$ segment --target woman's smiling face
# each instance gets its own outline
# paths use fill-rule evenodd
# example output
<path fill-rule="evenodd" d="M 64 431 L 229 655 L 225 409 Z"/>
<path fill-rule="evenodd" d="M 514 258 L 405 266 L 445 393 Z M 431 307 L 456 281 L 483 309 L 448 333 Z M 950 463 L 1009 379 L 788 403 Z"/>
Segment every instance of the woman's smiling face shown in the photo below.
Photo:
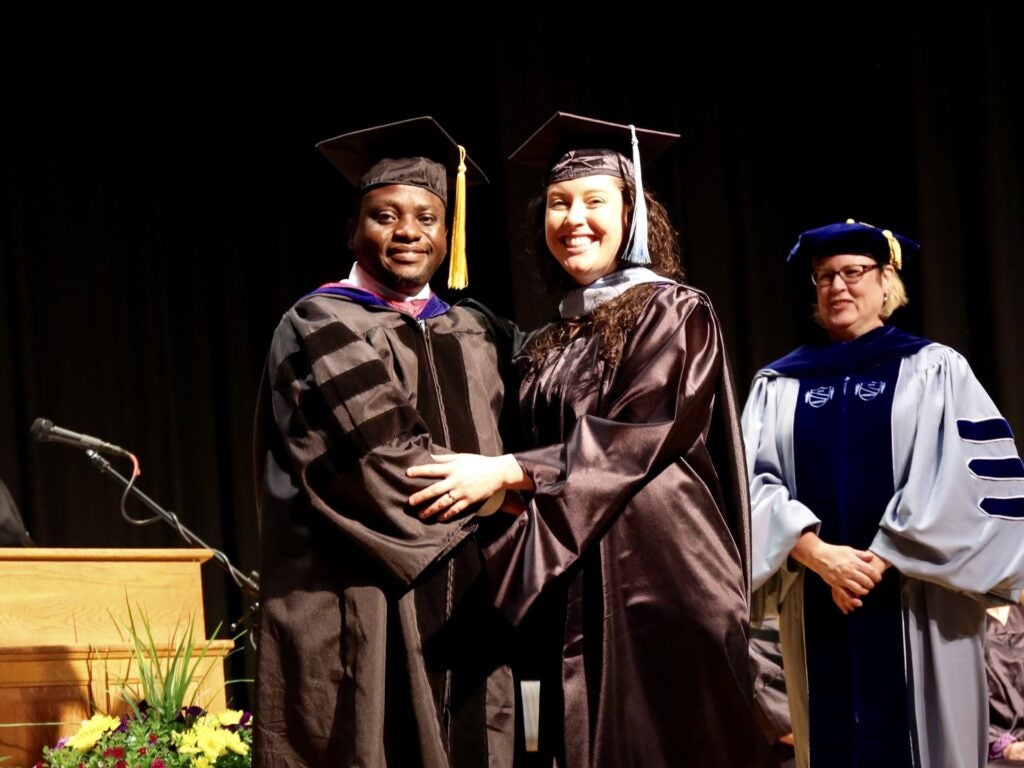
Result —
<path fill-rule="evenodd" d="M 596 280 L 617 270 L 626 227 L 626 212 L 620 179 L 607 175 L 597 175 L 559 182 L 549 186 L 546 191 L 545 232 L 546 243 L 553 256 L 578 285 L 588 285 Z"/>
<path fill-rule="evenodd" d="M 868 255 L 841 254 L 814 260 L 814 275 L 825 277 L 831 275 L 832 279 L 816 286 L 818 315 L 833 340 L 850 340 L 882 325 L 883 321 L 881 316 L 892 269 L 890 265 L 880 265 Z M 871 271 L 866 271 L 857 282 L 848 284 L 841 278 L 841 270 L 852 266 L 868 267 Z"/>

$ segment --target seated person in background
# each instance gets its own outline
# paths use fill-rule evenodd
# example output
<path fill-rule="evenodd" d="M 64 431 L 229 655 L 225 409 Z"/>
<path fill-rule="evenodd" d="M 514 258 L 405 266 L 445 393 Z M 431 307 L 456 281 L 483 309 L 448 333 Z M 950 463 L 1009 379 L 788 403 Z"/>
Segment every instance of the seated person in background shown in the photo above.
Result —
<path fill-rule="evenodd" d="M 985 656 L 990 708 L 989 741 L 990 746 L 989 755 L 990 760 L 1006 759 L 1024 761 L 1024 606 L 1017 604 L 988 609 L 985 649 Z"/>
<path fill-rule="evenodd" d="M 756 624 L 752 621 L 750 635 L 751 676 L 754 682 L 754 694 L 759 724 L 769 742 L 781 768 L 794 768 L 796 762 L 791 718 L 782 665 L 782 655 L 777 616 L 761 618 Z"/>
<path fill-rule="evenodd" d="M 26 530 L 25 526 L 17 507 L 6 485 L 0 479 L 0 547 L 15 547 L 34 546 L 34 543 Z"/>

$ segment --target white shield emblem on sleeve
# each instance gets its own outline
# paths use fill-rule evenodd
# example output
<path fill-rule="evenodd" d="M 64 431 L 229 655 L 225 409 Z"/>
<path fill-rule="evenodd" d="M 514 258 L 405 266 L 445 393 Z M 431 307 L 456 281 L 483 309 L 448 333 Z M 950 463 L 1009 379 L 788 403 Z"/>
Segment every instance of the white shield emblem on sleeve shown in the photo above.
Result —
<path fill-rule="evenodd" d="M 828 385 L 808 390 L 805 394 L 805 403 L 814 408 L 820 408 L 827 404 L 832 398 L 834 394 L 834 386 Z"/>
<path fill-rule="evenodd" d="M 863 401 L 871 401 L 884 392 L 887 384 L 883 381 L 868 381 L 857 383 L 855 387 L 855 395 Z"/>

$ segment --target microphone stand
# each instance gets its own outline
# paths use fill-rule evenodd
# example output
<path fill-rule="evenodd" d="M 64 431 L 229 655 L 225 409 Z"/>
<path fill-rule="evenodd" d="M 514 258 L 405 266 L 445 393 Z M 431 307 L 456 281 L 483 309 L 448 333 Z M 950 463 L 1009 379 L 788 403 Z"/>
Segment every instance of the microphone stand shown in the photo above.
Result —
<path fill-rule="evenodd" d="M 259 591 L 258 575 L 255 571 L 248 575 L 244 574 L 234 566 L 223 552 L 207 544 L 180 521 L 174 513 L 163 508 L 117 471 L 111 465 L 100 453 L 92 449 L 86 449 L 86 455 L 102 474 L 111 476 L 136 497 L 147 507 L 177 531 L 186 542 L 211 551 L 214 559 L 224 568 L 242 591 L 253 597 L 258 597 Z M 254 603 L 247 611 L 246 615 L 255 613 L 258 604 Z M 244 618 L 231 625 L 233 632 L 242 622 Z"/>

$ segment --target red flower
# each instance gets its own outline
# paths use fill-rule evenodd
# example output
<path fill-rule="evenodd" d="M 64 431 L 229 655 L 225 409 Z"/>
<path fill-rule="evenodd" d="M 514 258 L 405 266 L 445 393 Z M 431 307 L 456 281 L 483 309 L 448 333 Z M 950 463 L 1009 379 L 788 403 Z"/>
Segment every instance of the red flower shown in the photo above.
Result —
<path fill-rule="evenodd" d="M 125 754 L 124 748 L 120 746 L 116 747 L 110 748 L 103 752 L 103 756 L 107 757 L 124 758 Z"/>
<path fill-rule="evenodd" d="M 158 757 L 151 764 L 150 768 L 166 768 L 165 763 L 163 759 Z"/>
<path fill-rule="evenodd" d="M 150 744 L 155 744 L 158 740 L 158 736 L 154 731 L 149 734 L 148 740 Z M 164 768 L 161 765 L 160 768 Z"/>
<path fill-rule="evenodd" d="M 127 768 L 127 762 L 123 760 L 120 760 L 115 763 L 114 768 Z"/>
<path fill-rule="evenodd" d="M 146 755 L 147 751 L 147 747 L 141 747 L 138 749 L 138 753 L 141 757 L 142 756 Z"/>

